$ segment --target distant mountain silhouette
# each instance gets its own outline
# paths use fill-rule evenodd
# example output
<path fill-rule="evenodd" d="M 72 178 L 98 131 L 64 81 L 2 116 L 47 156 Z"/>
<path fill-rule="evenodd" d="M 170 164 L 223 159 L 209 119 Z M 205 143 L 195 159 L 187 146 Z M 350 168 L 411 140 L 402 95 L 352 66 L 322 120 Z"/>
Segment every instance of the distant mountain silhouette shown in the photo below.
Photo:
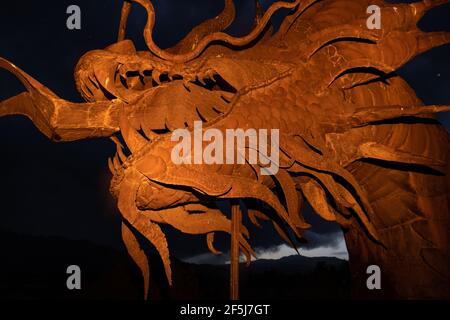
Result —
<path fill-rule="evenodd" d="M 252 263 L 255 270 L 261 271 L 265 271 L 277 268 L 277 266 L 282 266 L 283 272 L 288 273 L 309 273 L 313 272 L 318 265 L 321 264 L 328 267 L 334 267 L 339 268 L 348 263 L 344 260 L 333 257 L 307 257 L 299 255 L 290 255 L 277 260 L 267 259 L 260 259 Z"/>
<path fill-rule="evenodd" d="M 1 251 L 0 256 L 0 299 L 142 299 L 142 280 L 140 272 L 126 252 L 101 246 L 85 241 L 76 241 L 58 237 L 23 236 L 7 231 L 0 230 Z M 251 298 L 271 299 L 328 298 L 348 298 L 350 289 L 348 263 L 340 259 L 329 257 L 311 258 L 295 255 L 276 260 L 256 260 L 249 267 L 241 266 L 240 294 L 242 299 Z M 172 257 L 173 278 L 173 287 L 168 287 L 160 260 L 155 251 L 148 247 L 151 265 L 151 299 L 227 299 L 229 284 L 229 265 L 199 265 L 186 263 Z M 66 286 L 66 270 L 69 265 L 79 265 L 82 273 L 82 290 L 68 290 Z"/>
<path fill-rule="evenodd" d="M 241 263 L 240 274 L 240 298 L 245 299 L 319 299 L 325 298 L 344 299 L 350 297 L 350 276 L 348 262 L 334 257 L 317 257 L 311 258 L 297 255 L 293 255 L 276 260 L 263 259 L 254 261 L 247 267 Z M 202 299 L 228 298 L 229 265 L 190 265 L 203 290 Z M 211 283 L 222 284 L 218 286 Z"/>

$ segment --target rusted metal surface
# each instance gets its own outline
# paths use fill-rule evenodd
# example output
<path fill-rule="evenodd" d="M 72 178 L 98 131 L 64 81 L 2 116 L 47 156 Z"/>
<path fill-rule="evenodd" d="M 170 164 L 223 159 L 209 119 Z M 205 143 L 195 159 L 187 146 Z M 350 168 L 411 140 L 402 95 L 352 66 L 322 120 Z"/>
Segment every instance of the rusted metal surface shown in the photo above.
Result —
<path fill-rule="evenodd" d="M 343 227 L 349 252 L 355 293 L 363 295 L 365 267 L 375 263 L 383 269 L 387 297 L 428 298 L 449 298 L 449 136 L 439 123 L 433 120 L 432 113 L 450 110 L 450 106 L 423 106 L 410 87 L 394 71 L 420 53 L 450 42 L 450 34 L 443 32 L 424 33 L 415 26 L 427 10 L 446 1 L 426 1 L 410 4 L 390 4 L 377 0 L 311 0 L 275 3 L 266 12 L 255 17 L 255 28 L 246 36 L 237 39 L 222 32 L 233 20 L 235 13 L 232 1 L 225 1 L 225 9 L 221 15 L 196 27 L 174 48 L 162 50 L 152 40 L 155 14 L 150 0 L 132 0 L 124 6 L 117 43 L 104 49 L 87 52 L 80 60 L 75 71 L 76 86 L 86 103 L 73 103 L 62 99 L 9 61 L 0 58 L 0 67 L 15 73 L 27 90 L 0 103 L 0 116 L 19 114 L 29 117 L 44 135 L 55 141 L 71 141 L 96 137 L 113 137 L 118 153 L 108 162 L 113 175 L 111 189 L 123 217 L 123 236 L 127 249 L 142 271 L 147 295 L 150 269 L 146 256 L 135 237 L 136 232 L 144 235 L 160 253 L 169 283 L 172 279 L 169 244 L 160 226 L 165 223 L 184 233 L 206 235 L 208 248 L 215 254 L 221 254 L 214 247 L 214 235 L 218 232 L 229 233 L 249 262 L 254 253 L 248 241 L 248 231 L 242 224 L 238 235 L 230 218 L 216 207 L 216 200 L 256 199 L 265 204 L 248 210 L 250 220 L 258 225 L 260 220 L 271 220 L 275 228 L 286 241 L 291 242 L 288 228 L 299 238 L 308 227 L 302 216 L 303 201 L 307 201 L 322 218 L 339 223 Z M 174 164 L 170 154 L 177 142 L 171 141 L 171 133 L 178 128 L 193 130 L 193 121 L 203 121 L 203 130 L 214 128 L 222 132 L 228 129 L 280 129 L 280 171 L 274 176 L 262 176 L 258 174 L 263 164 Z M 143 6 L 149 15 L 144 36 L 149 51 L 137 51 L 131 41 L 126 39 L 126 22 L 131 4 Z M 367 7 L 374 4 L 381 8 L 382 29 L 366 29 Z M 281 8 L 292 10 L 274 35 L 270 26 L 270 17 Z M 237 298 L 237 282 L 232 276 L 232 297 Z M 236 259 L 236 245 L 232 245 L 232 262 Z M 125 146 L 116 138 L 122 136 Z"/>
<path fill-rule="evenodd" d="M 240 256 L 239 237 L 241 233 L 242 215 L 239 203 L 236 205 L 232 206 L 232 230 L 231 237 L 230 266 L 230 300 L 238 300 L 239 296 L 239 260 Z"/>

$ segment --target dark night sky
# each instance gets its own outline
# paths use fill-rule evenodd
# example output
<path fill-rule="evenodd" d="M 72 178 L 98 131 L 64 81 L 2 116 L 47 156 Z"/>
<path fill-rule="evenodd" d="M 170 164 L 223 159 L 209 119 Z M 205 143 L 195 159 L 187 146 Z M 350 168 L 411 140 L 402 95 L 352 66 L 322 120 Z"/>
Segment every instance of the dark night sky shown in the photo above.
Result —
<path fill-rule="evenodd" d="M 45 235 L 56 235 L 74 239 L 85 239 L 98 243 L 121 248 L 119 216 L 113 200 L 108 191 L 110 177 L 106 160 L 114 154 L 115 146 L 107 139 L 103 139 L 57 144 L 49 142 L 27 119 L 20 117 L 0 118 L 0 202 L 0 229 L 12 230 L 20 234 Z M 0 56 L 11 61 L 62 97 L 74 101 L 82 101 L 75 89 L 72 73 L 78 59 L 87 51 L 107 46 L 116 40 L 121 1 L 107 0 L 28 1 L 3 1 L 0 5 Z M 419 56 L 398 71 L 410 84 L 426 104 L 450 104 L 450 46 L 446 45 Z M 205 19 L 216 15 L 223 7 L 222 1 L 204 0 L 154 0 L 157 13 L 157 24 L 155 30 L 155 40 L 162 47 L 172 46 L 193 26 Z M 450 4 L 431 11 L 423 20 L 420 25 L 425 31 L 450 30 Z M 254 9 L 253 0 L 236 0 L 238 13 L 237 22 L 228 31 L 234 34 L 244 34 L 249 30 Z M 183 238 L 180 234 L 171 234 L 169 241 L 180 257 L 206 252 L 206 245 L 196 240 L 176 241 Z M 336 242 L 337 225 L 322 222 L 314 216 L 309 216 L 314 224 L 315 246 Z M 132 38 L 140 49 L 144 49 L 141 33 L 145 20 L 145 12 L 135 6 L 128 27 L 128 36 Z M 10 97 L 24 90 L 18 80 L 7 72 L 0 70 L 0 100 Z M 66 29 L 66 8 L 73 3 L 79 5 L 82 12 L 82 29 L 73 31 Z M 268 246 L 280 243 L 269 227 L 252 235 L 257 246 Z M 450 113 L 437 116 L 449 129 L 450 125 Z M 272 1 L 262 1 L 265 7 Z"/>

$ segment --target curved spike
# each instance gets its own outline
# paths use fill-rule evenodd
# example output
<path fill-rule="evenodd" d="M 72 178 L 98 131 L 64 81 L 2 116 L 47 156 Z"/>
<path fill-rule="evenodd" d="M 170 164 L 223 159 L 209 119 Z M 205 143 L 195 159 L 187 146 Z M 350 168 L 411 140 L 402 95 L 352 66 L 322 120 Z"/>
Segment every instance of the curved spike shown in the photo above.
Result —
<path fill-rule="evenodd" d="M 292 229 L 296 235 L 300 237 L 300 235 L 294 223 L 281 204 L 276 196 L 265 186 L 247 179 L 237 178 L 235 176 L 235 181 L 232 188 L 226 195 L 222 196 L 224 198 L 251 198 L 258 199 L 266 203 L 272 207 L 277 213 Z"/>
<path fill-rule="evenodd" d="M 40 96 L 44 99 L 50 100 L 53 99 L 58 99 L 58 96 L 49 89 L 33 78 L 26 73 L 15 65 L 7 60 L 0 57 L 0 67 L 10 72 L 18 78 L 26 88 L 30 94 Z"/>
<path fill-rule="evenodd" d="M 308 179 L 309 181 L 305 183 L 301 183 L 301 189 L 304 195 L 316 213 L 321 216 L 324 220 L 331 221 L 336 221 L 336 216 L 335 211 L 328 202 L 327 196 L 324 191 L 321 187 L 316 181 L 312 179 Z"/>
<path fill-rule="evenodd" d="M 429 50 L 436 47 L 450 43 L 450 32 L 446 31 L 428 32 L 423 32 L 419 31 L 415 33 L 415 39 L 417 42 L 417 46 L 416 50 L 415 55 Z"/>
<path fill-rule="evenodd" d="M 255 17 L 254 19 L 253 28 L 256 28 L 260 22 L 264 14 L 264 10 L 259 0 L 255 0 Z"/>
<path fill-rule="evenodd" d="M 250 253 L 245 250 L 242 246 L 240 246 L 241 252 L 245 255 L 246 259 L 246 267 L 249 267 L 251 263 L 251 257 Z"/>
<path fill-rule="evenodd" d="M 240 231 L 248 240 L 250 237 L 250 235 L 248 230 L 242 223 L 240 227 Z"/>
<path fill-rule="evenodd" d="M 126 27 L 129 15 L 131 8 L 131 4 L 128 0 L 124 0 L 121 11 L 121 17 L 119 26 L 118 39 L 117 41 L 119 42 L 125 39 L 126 33 Z"/>
<path fill-rule="evenodd" d="M 206 84 L 205 80 L 202 76 L 198 76 L 197 78 L 197 82 L 198 81 L 204 86 L 206 86 Z"/>
<path fill-rule="evenodd" d="M 146 145 L 148 141 L 141 135 L 135 130 L 133 128 L 126 117 L 123 108 L 119 118 L 119 125 L 121 132 L 123 138 L 129 150 L 133 153 L 137 152 L 141 149 Z"/>
<path fill-rule="evenodd" d="M 346 119 L 342 119 L 342 121 L 347 123 L 354 127 L 360 127 L 372 124 L 375 122 L 409 116 L 421 116 L 441 112 L 450 111 L 450 105 L 438 105 L 416 106 L 391 105 L 387 106 L 377 106 L 361 108 L 356 109 L 355 112 Z"/>
<path fill-rule="evenodd" d="M 245 256 L 246 258 L 246 267 L 249 267 L 251 263 L 252 259 L 251 257 L 251 253 L 246 249 L 246 247 L 241 244 L 240 245 L 240 249 Z"/>
<path fill-rule="evenodd" d="M 115 154 L 113 158 L 113 165 L 117 172 L 118 171 L 119 171 L 122 166 L 122 165 L 119 159 L 117 154 Z"/>
<path fill-rule="evenodd" d="M 151 242 L 158 252 L 163 262 L 164 267 L 166 275 L 169 285 L 172 285 L 172 273 L 170 259 L 170 255 L 167 240 L 163 232 L 160 227 L 156 224 L 151 222 L 150 219 L 145 219 L 141 215 L 133 224 L 137 231 L 138 231 L 146 238 Z"/>
<path fill-rule="evenodd" d="M 257 255 L 245 238 L 241 235 L 239 237 L 239 244 L 242 249 L 243 247 L 245 251 L 246 251 L 252 256 L 256 258 L 257 258 Z"/>
<path fill-rule="evenodd" d="M 421 19 L 425 14 L 428 11 L 433 8 L 450 2 L 449 0 L 423 0 L 425 1 L 408 4 L 413 9 L 417 17 L 417 21 Z"/>
<path fill-rule="evenodd" d="M 208 234 L 215 231 L 231 232 L 231 223 L 221 211 L 217 209 L 210 209 L 200 214 L 191 214 L 182 207 L 177 207 L 164 210 L 164 214 L 161 214 L 162 222 L 170 225 L 181 232 L 188 234 Z M 143 214 L 145 214 L 144 210 Z"/>
<path fill-rule="evenodd" d="M 367 215 L 353 197 L 348 190 L 341 186 L 339 186 L 341 189 L 342 194 L 346 197 L 347 201 L 351 202 L 352 204 L 351 210 L 352 208 L 361 222 L 363 226 L 367 231 L 369 235 L 370 236 L 375 240 L 381 244 L 383 243 L 380 239 L 380 238 L 376 229 L 370 221 Z"/>
<path fill-rule="evenodd" d="M 201 40 L 206 36 L 210 34 L 224 30 L 231 25 L 235 18 L 235 6 L 233 0 L 225 0 L 224 10 L 217 16 L 211 19 L 207 20 L 195 27 L 176 45 L 168 50 L 168 52 L 175 53 L 186 52 L 195 49 L 198 45 Z"/>
<path fill-rule="evenodd" d="M 385 161 L 397 162 L 416 165 L 421 165 L 434 168 L 435 167 L 444 167 L 448 164 L 444 161 L 431 158 L 425 156 L 419 155 L 404 151 L 395 149 L 375 142 L 366 142 L 368 143 L 361 144 L 358 148 L 358 158 L 364 158 L 377 159 Z"/>
<path fill-rule="evenodd" d="M 259 199 L 265 202 L 272 207 L 283 220 L 292 228 L 295 233 L 299 236 L 298 230 L 290 217 L 276 196 L 266 186 L 247 178 L 232 176 L 227 176 L 216 173 L 203 173 L 192 169 L 188 166 L 182 165 L 172 165 L 167 167 L 166 171 L 162 176 L 155 178 L 151 178 L 153 181 L 166 184 L 190 187 L 204 194 L 225 199 L 250 198 Z"/>
<path fill-rule="evenodd" d="M 123 217 L 140 233 L 151 242 L 158 252 L 163 262 L 164 267 L 167 279 L 170 285 L 172 284 L 172 272 L 170 262 L 170 255 L 166 238 L 160 227 L 154 223 L 147 217 L 141 214 L 136 206 L 136 195 L 138 187 L 136 176 L 131 176 L 127 178 L 127 180 L 123 181 L 119 192 L 118 203 L 118 207 Z"/>
<path fill-rule="evenodd" d="M 110 94 L 116 98 L 128 103 L 128 99 L 125 94 L 122 94 L 119 89 L 115 84 L 115 80 L 116 70 L 113 68 L 105 68 L 105 64 L 99 63 L 93 65 L 94 71 L 94 75 L 99 85 Z"/>
<path fill-rule="evenodd" d="M 222 41 L 231 45 L 238 46 L 242 46 L 246 45 L 258 37 L 264 29 L 267 24 L 274 13 L 282 8 L 289 9 L 293 9 L 297 7 L 301 0 L 296 0 L 292 3 L 288 2 L 274 2 L 266 12 L 259 25 L 248 35 L 240 38 L 234 37 L 222 32 L 218 32 L 210 34 L 202 39 L 194 50 L 192 50 L 184 54 L 175 55 L 161 49 L 154 43 L 152 34 L 155 23 L 155 11 L 153 6 L 150 1 L 142 0 L 131 0 L 141 5 L 147 11 L 147 22 L 144 31 L 144 38 L 147 45 L 151 52 L 162 59 L 176 63 L 183 63 L 193 60 L 201 54 L 211 42 L 218 41 Z"/>
<path fill-rule="evenodd" d="M 296 189 L 293 180 L 287 172 L 287 171 L 283 169 L 279 170 L 275 177 L 279 183 L 284 194 L 284 196 L 287 206 L 287 211 L 293 222 L 298 228 L 303 229 L 307 229 L 311 227 L 311 225 L 307 223 L 301 218 L 300 211 L 300 204 Z"/>
<path fill-rule="evenodd" d="M 210 235 L 218 231 L 229 233 L 231 233 L 231 222 L 219 209 L 212 209 L 202 206 L 202 213 L 198 214 L 190 213 L 188 207 L 192 205 L 188 205 L 188 206 L 165 209 L 164 214 L 160 214 L 159 211 L 142 211 L 137 209 L 139 214 L 159 223 L 165 223 L 184 233 L 197 235 L 198 234 L 207 234 L 207 241 L 211 241 L 214 237 Z M 249 237 L 248 229 L 241 225 L 241 233 L 246 236 Z M 200 210 L 196 209 L 197 213 Z"/>
<path fill-rule="evenodd" d="M 353 43 L 349 45 L 345 43 L 337 43 L 332 46 L 326 46 L 325 49 L 317 53 L 309 62 L 313 65 L 322 62 L 319 73 L 323 75 L 318 79 L 316 94 L 322 95 L 339 79 L 344 79 L 343 76 L 352 70 L 362 68 L 374 68 L 385 73 L 390 73 L 396 70 L 419 54 L 439 46 L 450 43 L 450 32 L 423 32 L 419 30 L 408 32 L 395 30 L 391 32 L 380 41 L 375 44 L 359 43 Z M 342 88 L 347 87 L 353 87 L 359 84 L 378 78 L 379 74 L 372 77 L 353 80 L 350 84 L 345 82 L 337 84 Z"/>
<path fill-rule="evenodd" d="M 152 79 L 159 85 L 161 85 L 161 80 L 160 78 L 162 74 L 159 70 L 155 69 L 152 72 Z"/>
<path fill-rule="evenodd" d="M 126 248 L 128 252 L 141 271 L 144 281 L 144 299 L 147 300 L 148 296 L 150 280 L 150 270 L 149 266 L 148 259 L 145 253 L 141 248 L 138 240 L 129 227 L 124 223 L 122 223 L 122 238 L 124 242 Z"/>
<path fill-rule="evenodd" d="M 95 100 L 94 94 L 87 84 L 83 82 L 81 82 L 79 86 L 79 91 L 83 98 L 87 101 L 91 102 Z"/>
<path fill-rule="evenodd" d="M 345 74 L 349 71 L 353 69 L 364 68 L 368 68 L 375 69 L 379 72 L 389 74 L 397 69 L 393 66 L 387 65 L 382 61 L 378 61 L 373 58 L 361 57 L 363 58 L 355 58 L 348 60 L 345 59 L 345 62 L 336 64 L 336 68 L 329 68 L 334 71 L 328 72 L 327 70 L 327 75 L 320 80 L 322 84 L 317 87 L 316 94 L 321 95 L 325 92 L 339 79 Z M 373 77 L 368 79 L 364 78 L 364 81 L 369 81 L 380 76 L 374 75 Z M 352 83 L 351 86 L 345 86 L 348 87 L 352 87 L 358 84 L 359 82 L 355 83 Z M 338 54 L 341 58 L 345 56 Z"/>
<path fill-rule="evenodd" d="M 289 16 L 288 16 L 284 19 L 275 36 L 278 40 L 283 40 L 283 39 L 289 31 L 296 21 L 305 11 L 305 10 L 309 8 L 317 2 L 322 1 L 320 0 L 306 0 L 302 2 L 301 3 L 299 7 L 295 13 Z"/>
<path fill-rule="evenodd" d="M 118 131 L 118 112 L 120 109 L 120 105 L 119 101 L 103 101 L 88 103 L 74 103 L 61 99 L 49 89 L 34 79 L 12 63 L 0 57 L 0 68 L 4 69 L 10 72 L 19 79 L 26 88 L 28 92 L 23 92 L 4 101 L 0 101 L 0 116 L 15 115 L 23 115 L 29 118 L 38 129 L 47 137 L 55 141 L 71 141 L 94 137 L 107 137 Z"/>
<path fill-rule="evenodd" d="M 291 218 L 277 198 L 267 187 L 259 183 L 252 180 L 240 177 L 232 177 L 233 181 L 231 190 L 226 194 L 220 197 L 225 198 L 251 198 L 258 199 L 266 203 L 272 207 L 277 213 L 292 229 L 296 235 L 300 237 L 300 235 L 294 223 Z"/>
<path fill-rule="evenodd" d="M 222 253 L 222 252 L 216 249 L 215 250 L 214 243 L 215 232 L 211 232 L 207 234 L 207 244 L 209 251 L 215 255 L 221 255 Z"/>
<path fill-rule="evenodd" d="M 116 170 L 114 166 L 111 158 L 108 158 L 108 166 L 112 174 L 115 174 Z"/>
<path fill-rule="evenodd" d="M 365 26 L 367 17 L 362 15 L 363 11 L 353 19 L 351 19 L 341 25 L 318 29 L 310 35 L 309 40 L 312 46 L 312 51 L 309 46 L 305 51 L 311 56 L 320 49 L 324 48 L 325 44 L 336 43 L 336 40 L 342 39 L 349 40 L 355 39 L 368 40 L 375 43 L 379 40 L 389 39 L 392 33 L 404 34 L 407 40 L 411 33 L 405 30 L 412 30 L 417 33 L 417 23 L 428 10 L 434 7 L 448 2 L 448 0 L 433 0 L 418 3 L 408 4 L 397 4 L 387 5 L 380 3 L 379 6 L 383 5 L 383 16 L 385 23 L 382 30 L 363 28 L 360 26 Z M 414 47 L 415 43 L 412 42 L 407 45 L 407 51 Z M 403 41 L 396 41 L 403 42 L 406 40 L 402 37 L 398 37 Z M 420 44 L 418 50 L 421 51 Z M 381 56 L 381 60 L 386 57 Z"/>
<path fill-rule="evenodd" d="M 307 51 L 308 51 L 306 59 L 309 59 L 320 50 L 326 47 L 327 44 L 333 43 L 337 40 L 342 39 L 349 39 L 349 41 L 362 40 L 375 43 L 381 39 L 381 35 L 380 31 L 376 30 L 372 30 L 364 28 L 355 28 L 355 25 L 362 25 L 366 23 L 366 19 L 364 19 L 354 25 L 352 24 L 342 25 L 337 28 L 334 26 L 327 28 L 322 29 L 318 32 L 312 34 L 309 40 L 312 46 L 308 47 Z"/>
<path fill-rule="evenodd" d="M 315 171 L 324 171 L 338 176 L 345 180 L 354 189 L 365 209 L 369 215 L 373 213 L 373 210 L 366 194 L 353 175 L 342 167 L 337 163 L 313 152 L 302 144 L 287 136 L 285 138 L 280 140 L 281 144 L 280 146 L 286 154 L 291 154 L 298 163 Z"/>
<path fill-rule="evenodd" d="M 242 156 L 245 158 L 246 165 L 250 166 L 251 169 L 254 174 L 255 178 L 257 181 L 261 181 L 262 178 L 261 173 L 261 167 L 257 164 L 252 164 L 250 161 L 250 152 L 247 151 L 251 149 L 250 148 L 246 148 L 247 153 L 246 151 Z"/>
<path fill-rule="evenodd" d="M 259 211 L 255 210 L 248 210 L 248 216 L 250 220 L 256 227 L 261 228 L 262 228 L 262 225 L 258 222 L 257 218 L 267 221 L 270 220 L 267 216 Z"/>
<path fill-rule="evenodd" d="M 351 205 L 343 196 L 339 191 L 338 184 L 329 174 L 314 171 L 298 164 L 295 164 L 289 171 L 296 173 L 300 173 L 307 174 L 312 176 L 322 183 L 331 195 L 335 201 L 345 207 L 351 207 Z"/>
<path fill-rule="evenodd" d="M 119 156 L 119 157 L 123 164 L 127 159 L 127 158 L 123 152 L 123 147 L 121 143 L 120 142 L 117 137 L 113 136 L 112 138 L 111 136 L 111 140 L 115 143 L 116 147 L 116 151 Z"/>

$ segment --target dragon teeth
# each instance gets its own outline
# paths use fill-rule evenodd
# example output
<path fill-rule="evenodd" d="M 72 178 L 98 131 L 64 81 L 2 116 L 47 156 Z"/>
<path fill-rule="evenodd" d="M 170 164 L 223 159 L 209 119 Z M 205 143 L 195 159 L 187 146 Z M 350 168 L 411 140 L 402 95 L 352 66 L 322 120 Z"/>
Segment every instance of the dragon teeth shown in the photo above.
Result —
<path fill-rule="evenodd" d="M 214 80 L 215 75 L 216 75 L 214 71 L 211 70 L 206 72 L 206 77 L 212 81 L 215 82 L 215 78 Z"/>
<path fill-rule="evenodd" d="M 153 80 L 159 85 L 161 85 L 161 81 L 160 76 L 161 76 L 161 72 L 157 70 L 153 70 L 152 75 Z"/>

